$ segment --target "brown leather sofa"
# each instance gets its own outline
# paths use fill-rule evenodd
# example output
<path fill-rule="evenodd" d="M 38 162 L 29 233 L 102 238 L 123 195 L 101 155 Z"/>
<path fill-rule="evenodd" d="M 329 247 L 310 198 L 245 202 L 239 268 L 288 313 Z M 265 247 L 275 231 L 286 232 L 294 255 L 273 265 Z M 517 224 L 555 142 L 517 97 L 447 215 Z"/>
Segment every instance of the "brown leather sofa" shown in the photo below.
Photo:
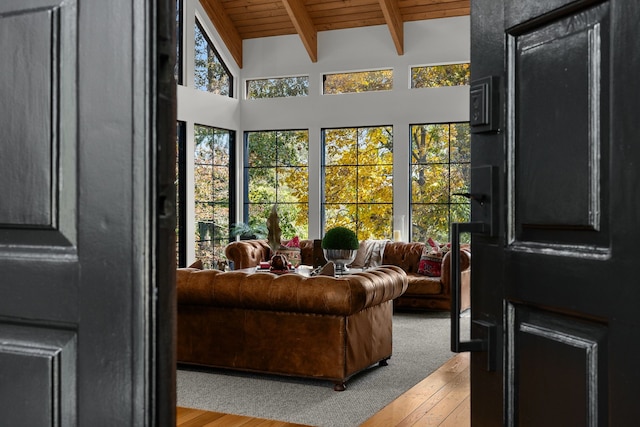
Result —
<path fill-rule="evenodd" d="M 240 240 L 228 244 L 225 248 L 225 257 L 234 263 L 234 270 L 249 268 L 258 266 L 261 261 L 268 261 L 273 255 L 267 240 Z M 301 264 L 311 266 L 319 264 L 314 261 L 314 241 L 312 240 L 300 240 L 301 260 Z M 327 263 L 320 248 L 319 254 L 315 254 L 315 256 L 321 256 L 320 265 Z M 288 241 L 283 241 L 284 245 Z"/>
<path fill-rule="evenodd" d="M 340 277 L 324 276 L 306 277 L 296 274 L 251 273 L 240 271 L 199 270 L 194 268 L 185 268 L 177 270 L 177 359 L 179 363 L 329 380 L 335 383 L 335 390 L 344 390 L 345 383 L 352 375 L 377 363 L 385 364 L 392 354 L 392 323 L 393 301 L 407 289 L 407 276 L 401 268 L 391 266 L 376 268 L 360 273 Z"/>
<path fill-rule="evenodd" d="M 418 268 L 423 249 L 426 244 L 418 242 L 407 243 L 399 242 L 388 242 L 385 247 L 382 263 L 401 267 L 408 274 L 408 286 L 406 292 L 394 302 L 397 309 L 417 310 L 421 309 L 438 310 L 451 310 L 451 271 L 450 267 L 451 251 L 445 254 L 442 261 L 441 276 L 437 277 L 431 277 L 418 273 Z M 469 246 L 464 246 L 460 251 L 461 282 L 460 301 L 461 312 L 470 308 L 470 266 L 471 254 Z"/>
<path fill-rule="evenodd" d="M 408 276 L 408 286 L 406 292 L 400 297 L 394 300 L 395 307 L 400 310 L 450 310 L 451 304 L 451 286 L 450 253 L 446 254 L 443 258 L 440 277 L 431 277 L 418 273 L 418 267 L 425 244 L 418 242 L 405 243 L 401 242 L 387 242 L 384 248 L 382 260 L 382 265 L 394 265 L 402 268 Z M 227 258 L 233 262 L 236 269 L 255 267 L 262 261 L 270 260 L 271 252 L 266 240 L 247 240 L 233 242 L 226 246 L 225 253 Z M 460 249 L 461 285 L 460 299 L 462 312 L 470 307 L 470 280 L 471 272 L 470 268 L 471 254 L 470 248 L 467 244 Z M 314 246 L 312 240 L 300 240 L 302 265 L 314 265 Z"/>

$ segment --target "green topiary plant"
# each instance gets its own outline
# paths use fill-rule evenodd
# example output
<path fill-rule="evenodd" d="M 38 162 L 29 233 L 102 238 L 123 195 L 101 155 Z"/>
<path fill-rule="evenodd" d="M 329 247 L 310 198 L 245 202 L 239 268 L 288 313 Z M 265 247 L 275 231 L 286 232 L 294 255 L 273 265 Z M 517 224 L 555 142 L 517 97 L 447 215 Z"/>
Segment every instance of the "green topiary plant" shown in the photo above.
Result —
<path fill-rule="evenodd" d="M 323 249 L 356 250 L 360 246 L 355 232 L 345 227 L 335 227 L 327 231 L 322 241 L 321 245 Z"/>

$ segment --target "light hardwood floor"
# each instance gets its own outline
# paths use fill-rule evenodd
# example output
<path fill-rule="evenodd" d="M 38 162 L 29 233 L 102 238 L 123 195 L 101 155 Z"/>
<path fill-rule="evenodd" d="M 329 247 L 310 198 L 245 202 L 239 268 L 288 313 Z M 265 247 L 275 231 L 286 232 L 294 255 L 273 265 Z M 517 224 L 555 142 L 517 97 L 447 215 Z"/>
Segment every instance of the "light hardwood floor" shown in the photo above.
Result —
<path fill-rule="evenodd" d="M 419 426 L 470 427 L 470 398 L 469 353 L 462 353 L 455 356 L 426 378 L 403 394 L 365 422 L 360 427 L 398 427 Z M 177 407 L 177 427 L 203 427 L 301 427 L 297 424 L 199 410 Z"/>

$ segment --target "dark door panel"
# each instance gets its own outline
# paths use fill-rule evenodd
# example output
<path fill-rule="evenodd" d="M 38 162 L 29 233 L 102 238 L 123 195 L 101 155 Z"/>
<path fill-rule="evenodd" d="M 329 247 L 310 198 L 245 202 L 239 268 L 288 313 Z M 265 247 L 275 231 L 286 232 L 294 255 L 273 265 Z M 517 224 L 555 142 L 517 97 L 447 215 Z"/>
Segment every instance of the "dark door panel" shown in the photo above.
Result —
<path fill-rule="evenodd" d="M 11 0 L 0 2 L 0 206 L 0 424 L 15 426 L 118 426 L 175 425 L 175 369 L 173 324 L 175 253 L 175 215 L 165 195 L 173 193 L 175 130 L 175 83 L 165 76 L 173 67 L 175 1 Z"/>
<path fill-rule="evenodd" d="M 508 62 L 507 79 L 509 83 L 508 164 L 509 187 L 510 239 L 515 244 L 544 243 L 544 247 L 580 246 L 590 253 L 596 246 L 601 253 L 606 254 L 610 240 L 608 194 L 607 187 L 608 183 L 609 139 L 608 118 L 610 114 L 608 98 L 609 90 L 609 5 L 605 3 L 588 9 L 549 21 L 538 20 L 537 25 L 527 27 L 526 31 L 509 33 L 507 58 Z"/>
<path fill-rule="evenodd" d="M 497 235 L 475 234 L 472 238 L 472 325 L 495 325 L 495 339 L 487 341 L 482 327 L 472 328 L 472 338 L 495 343 L 473 353 L 471 362 L 472 420 L 473 426 L 633 425 L 640 416 L 640 407 L 630 396 L 640 395 L 640 371 L 632 355 L 640 352 L 640 323 L 636 312 L 640 294 L 637 277 L 640 199 L 640 132 L 636 116 L 640 108 L 639 92 L 640 58 L 636 35 L 640 12 L 640 3 L 620 1 L 563 1 L 479 0 L 472 2 L 471 82 L 501 81 L 497 105 L 501 130 L 475 132 L 472 136 L 472 167 L 491 165 L 498 170 Z M 484 221 L 484 210 L 472 204 L 472 221 Z M 471 182 L 471 194 L 484 194 L 481 183 Z M 498 354 L 493 365 L 486 363 L 490 354 Z"/>

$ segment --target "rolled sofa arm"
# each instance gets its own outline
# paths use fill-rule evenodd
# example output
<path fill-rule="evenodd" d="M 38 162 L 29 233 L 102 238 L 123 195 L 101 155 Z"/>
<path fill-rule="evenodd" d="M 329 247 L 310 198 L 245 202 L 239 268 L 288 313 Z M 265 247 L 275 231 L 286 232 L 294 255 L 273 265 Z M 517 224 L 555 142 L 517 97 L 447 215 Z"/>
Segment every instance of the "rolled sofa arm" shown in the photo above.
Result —
<path fill-rule="evenodd" d="M 233 261 L 235 270 L 254 267 L 258 266 L 261 261 L 266 261 L 270 259 L 270 248 L 266 240 L 243 240 L 239 241 L 235 241 L 228 244 L 225 249 L 225 255 L 229 261 Z"/>
<path fill-rule="evenodd" d="M 450 294 L 451 284 L 451 252 L 447 252 L 443 258 L 441 272 L 441 281 L 443 285 L 443 290 L 446 294 Z M 463 281 L 464 277 L 469 275 L 468 270 L 470 271 L 471 253 L 469 248 L 460 248 L 460 269 L 463 274 Z"/>

